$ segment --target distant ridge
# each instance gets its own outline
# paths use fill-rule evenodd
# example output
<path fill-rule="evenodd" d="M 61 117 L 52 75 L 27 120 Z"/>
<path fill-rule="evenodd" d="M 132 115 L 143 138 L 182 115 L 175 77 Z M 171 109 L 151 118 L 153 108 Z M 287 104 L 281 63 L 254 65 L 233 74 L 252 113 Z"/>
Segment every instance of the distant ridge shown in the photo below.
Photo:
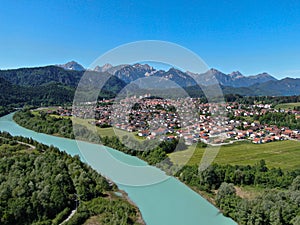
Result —
<path fill-rule="evenodd" d="M 255 84 L 259 84 L 264 83 L 270 81 L 276 81 L 277 79 L 269 74 L 265 72 L 256 75 L 246 76 L 239 71 L 235 71 L 229 74 L 226 74 L 216 69 L 212 68 L 205 73 L 199 74 L 188 72 L 184 72 L 174 68 L 172 68 L 167 71 L 161 70 L 157 70 L 147 64 L 141 64 L 137 63 L 133 65 L 129 65 L 125 64 L 119 65 L 114 66 L 108 63 L 101 66 L 97 65 L 92 71 L 99 72 L 107 72 L 118 77 L 120 79 L 127 83 L 131 82 L 137 79 L 142 78 L 146 76 L 157 76 L 162 78 L 171 80 L 177 83 L 181 83 L 183 87 L 184 86 L 192 86 L 196 84 L 207 86 L 213 85 L 219 83 L 220 85 L 232 87 L 249 87 Z M 80 71 L 85 71 L 84 67 L 75 61 L 72 61 L 65 64 L 57 65 L 62 68 L 67 70 Z M 191 78 L 195 80 L 193 82 Z"/>
<path fill-rule="evenodd" d="M 147 64 L 141 64 L 137 63 L 133 65 L 116 65 L 106 64 L 102 66 L 97 66 L 92 70 L 87 71 L 94 73 L 100 73 L 104 76 L 112 76 L 106 90 L 112 93 L 117 93 L 130 83 L 135 82 L 134 90 L 155 87 L 161 89 L 176 88 L 181 87 L 185 89 L 195 97 L 200 96 L 202 93 L 198 84 L 202 87 L 213 88 L 215 84 L 220 86 L 225 94 L 239 94 L 245 96 L 265 96 L 300 95 L 300 78 L 286 78 L 279 80 L 267 73 L 262 73 L 250 76 L 244 76 L 240 71 L 235 71 L 229 74 L 222 73 L 216 69 L 211 69 L 202 74 L 197 74 L 186 72 L 173 68 L 166 71 L 162 70 L 158 70 Z M 6 81 L 13 85 L 30 87 L 41 86 L 55 83 L 64 85 L 67 87 L 76 88 L 81 78 L 86 70 L 79 64 L 74 61 L 62 65 L 4 70 L 0 70 L 0 78 L 2 78 L 2 84 Z M 171 83 L 176 85 L 169 85 Z"/>
<path fill-rule="evenodd" d="M 226 74 L 217 70 L 212 68 L 213 69 L 211 69 L 205 73 L 201 74 L 196 74 L 188 72 L 187 73 L 192 77 L 199 83 L 206 86 L 211 85 L 218 83 L 221 85 L 225 86 L 236 87 L 248 87 L 255 84 L 260 84 L 269 81 L 276 81 L 277 79 L 267 73 L 266 72 L 255 75 L 247 76 L 245 76 L 238 71 L 233 72 L 229 74 Z"/>
<path fill-rule="evenodd" d="M 277 79 L 267 73 L 263 73 L 255 75 L 249 76 L 245 76 L 238 71 L 233 72 L 230 74 L 226 74 L 219 71 L 213 68 L 202 74 L 197 74 L 189 72 L 184 72 L 174 68 L 171 68 L 167 71 L 162 70 L 158 70 L 146 64 L 137 64 L 131 65 L 125 65 L 113 66 L 110 64 L 106 64 L 102 66 L 98 66 L 93 70 L 100 72 L 108 72 L 116 76 L 121 79 L 127 83 L 129 83 L 137 79 L 151 76 L 155 76 L 159 77 L 173 81 L 183 87 L 192 86 L 198 84 L 202 85 L 207 86 L 213 85 L 219 83 L 220 85 L 234 87 L 247 87 L 251 86 L 255 84 L 260 84 L 269 81 L 276 81 Z"/>

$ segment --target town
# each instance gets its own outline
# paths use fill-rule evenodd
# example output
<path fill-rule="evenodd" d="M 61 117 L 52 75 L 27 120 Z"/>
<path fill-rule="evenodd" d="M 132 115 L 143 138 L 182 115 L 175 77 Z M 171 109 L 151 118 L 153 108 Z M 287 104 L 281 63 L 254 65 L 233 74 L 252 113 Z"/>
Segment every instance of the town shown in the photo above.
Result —
<path fill-rule="evenodd" d="M 183 138 L 186 145 L 191 145 L 199 141 L 213 145 L 221 145 L 230 144 L 236 141 L 248 140 L 255 144 L 259 144 L 290 139 L 300 141 L 300 135 L 299 126 L 293 129 L 287 126 L 278 126 L 276 121 L 273 123 L 262 123 L 258 120 L 263 116 L 269 114 L 276 113 L 292 115 L 297 122 L 300 118 L 300 110 L 294 110 L 275 109 L 269 104 L 259 104 L 250 105 L 240 104 L 236 102 L 224 103 L 202 103 L 200 99 L 195 98 L 175 99 L 177 100 L 151 97 L 149 94 L 144 96 L 135 96 L 116 101 L 115 99 L 100 100 L 92 112 L 89 107 L 75 107 L 73 109 L 65 109 L 61 107 L 55 110 L 48 110 L 47 114 L 56 114 L 62 116 L 69 116 L 73 114 L 74 117 L 85 118 L 94 118 L 90 123 L 102 128 L 111 127 L 134 133 L 141 138 L 148 139 L 172 140 L 173 139 Z"/>

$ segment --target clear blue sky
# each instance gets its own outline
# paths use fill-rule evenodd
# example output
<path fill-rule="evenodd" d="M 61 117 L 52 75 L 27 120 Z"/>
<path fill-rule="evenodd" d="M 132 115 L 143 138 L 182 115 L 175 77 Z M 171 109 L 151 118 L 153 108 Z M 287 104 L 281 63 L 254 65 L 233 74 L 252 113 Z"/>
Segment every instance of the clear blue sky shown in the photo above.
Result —
<path fill-rule="evenodd" d="M 2 0 L 0 7 L 0 68 L 12 68 L 64 63 L 71 60 L 75 60 L 87 67 L 96 58 L 110 49 L 129 42 L 141 40 L 161 40 L 173 42 L 188 48 L 198 54 L 209 66 L 227 73 L 238 70 L 247 75 L 254 74 L 265 71 L 279 78 L 286 76 L 300 77 L 300 1 L 289 0 L 275 1 L 237 1 L 217 1 L 213 0 L 197 1 L 156 0 L 150 1 L 129 1 L 125 0 L 115 1 L 91 1 L 40 1 Z"/>

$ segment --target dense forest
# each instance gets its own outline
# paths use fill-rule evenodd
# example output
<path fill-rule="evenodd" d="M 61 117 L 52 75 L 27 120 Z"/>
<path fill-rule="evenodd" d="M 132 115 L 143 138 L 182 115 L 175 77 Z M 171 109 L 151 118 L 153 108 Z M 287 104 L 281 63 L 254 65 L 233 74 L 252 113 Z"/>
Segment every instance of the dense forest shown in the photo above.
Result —
<path fill-rule="evenodd" d="M 0 117 L 10 113 L 11 112 L 15 111 L 14 110 L 14 108 L 10 106 L 9 107 L 7 106 L 8 107 L 0 106 Z"/>
<path fill-rule="evenodd" d="M 300 102 L 300 95 L 288 96 L 244 96 L 237 94 L 226 94 L 224 97 L 226 102 L 237 102 L 243 104 L 250 104 L 252 105 L 256 103 L 271 104 L 274 106 L 280 104 L 285 103 L 289 103 Z"/>
<path fill-rule="evenodd" d="M 0 88 L 1 92 L 0 99 L 0 105 L 7 108 L 12 108 L 21 107 L 25 105 L 45 106 L 50 105 L 58 105 L 71 104 L 74 96 L 74 90 L 76 89 L 57 83 L 53 83 L 40 86 L 31 87 L 27 87 L 14 85 L 1 78 L 0 79 Z"/>
<path fill-rule="evenodd" d="M 20 137 L 12 137 L 10 134 L 3 132 L 0 137 L 0 224 L 37 224 L 42 225 L 59 224 L 78 206 L 77 213 L 65 224 L 70 225 L 83 224 L 86 220 L 92 216 L 96 216 L 97 220 L 100 224 L 138 224 L 139 214 L 137 209 L 122 198 L 115 196 L 116 186 L 109 184 L 107 180 L 86 164 L 81 162 L 78 156 L 72 157 L 52 146 L 47 146 L 28 138 Z"/>
<path fill-rule="evenodd" d="M 300 129 L 300 120 L 296 119 L 296 115 L 294 113 L 288 112 L 269 112 L 269 111 L 262 115 L 258 115 L 254 114 L 253 116 L 243 117 L 245 116 L 236 116 L 236 117 L 231 113 L 229 113 L 228 118 L 230 119 L 234 119 L 242 121 L 246 121 L 251 123 L 255 121 L 259 121 L 260 124 L 265 125 L 275 125 L 278 127 L 284 127 L 292 129 Z M 247 128 L 243 126 L 239 126 L 238 128 L 244 130 L 242 129 L 247 129 Z"/>
<path fill-rule="evenodd" d="M 184 166 L 177 174 L 178 178 L 183 182 L 206 195 L 211 196 L 213 203 L 217 205 L 222 211 L 224 215 L 229 216 L 242 225 L 299 225 L 300 219 L 300 169 L 298 170 L 285 172 L 278 168 L 269 169 L 263 159 L 254 166 L 242 166 L 220 165 L 215 164 L 210 166 L 205 171 L 200 171 L 197 166 Z M 255 190 L 255 197 L 249 198 L 242 197 L 237 194 L 236 187 L 250 187 Z"/>
<path fill-rule="evenodd" d="M 71 119 L 67 118 L 63 118 L 53 117 L 49 115 L 42 111 L 41 111 L 39 115 L 35 115 L 28 109 L 24 109 L 26 110 L 22 110 L 15 113 L 13 118 L 17 123 L 26 128 L 33 130 L 37 132 L 60 136 L 63 137 L 74 139 L 74 137 L 72 123 Z"/>
<path fill-rule="evenodd" d="M 259 116 L 255 115 L 254 118 L 256 120 L 260 121 L 260 124 L 269 124 L 276 125 L 279 127 L 288 127 L 291 129 L 300 129 L 300 120 L 296 119 L 295 114 L 291 113 L 270 112 L 269 112 L 268 112 L 263 115 Z"/>
<path fill-rule="evenodd" d="M 12 70 L 0 70 L 0 105 L 9 108 L 15 108 L 22 107 L 25 105 L 37 106 L 66 105 L 71 105 L 73 101 L 75 91 L 80 80 L 84 73 L 83 71 L 75 71 L 65 70 L 59 67 L 53 66 L 45 66 L 47 67 L 28 68 L 24 68 Z M 99 98 L 113 98 L 126 84 L 121 80 L 116 77 L 112 76 L 107 81 L 101 91 L 99 90 Z M 101 78 L 105 78 L 110 75 L 101 74 L 101 76 L 95 76 L 96 81 L 93 84 L 101 83 Z M 0 111 L 1 115 L 5 114 Z M 87 95 L 90 93 L 84 93 Z"/>
<path fill-rule="evenodd" d="M 60 83 L 69 86 L 76 87 L 78 83 L 84 72 L 82 71 L 65 70 L 65 69 L 55 66 L 44 66 L 46 67 L 25 68 L 6 70 L 0 70 L 0 77 L 4 79 L 10 83 L 15 85 L 31 87 L 44 85 L 50 83 Z"/>

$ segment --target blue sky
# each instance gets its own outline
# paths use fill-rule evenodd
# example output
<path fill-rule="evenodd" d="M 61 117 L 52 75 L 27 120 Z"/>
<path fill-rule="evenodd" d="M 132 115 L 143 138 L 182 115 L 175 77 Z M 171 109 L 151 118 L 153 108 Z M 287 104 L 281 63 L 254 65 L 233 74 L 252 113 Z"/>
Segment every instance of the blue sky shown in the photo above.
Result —
<path fill-rule="evenodd" d="M 1 1 L 0 14 L 0 69 L 64 63 L 71 60 L 75 60 L 86 66 L 93 62 L 96 58 L 111 49 L 125 43 L 142 40 L 160 40 L 173 42 L 189 49 L 198 54 L 209 66 L 227 73 L 238 70 L 247 75 L 260 73 L 266 71 L 279 78 L 287 76 L 294 77 L 300 77 L 300 1 L 234 1 L 216 1 L 212 0 L 198 1 L 168 1 L 130 1 L 124 0 L 112 1 L 34 1 L 9 0 Z"/>

